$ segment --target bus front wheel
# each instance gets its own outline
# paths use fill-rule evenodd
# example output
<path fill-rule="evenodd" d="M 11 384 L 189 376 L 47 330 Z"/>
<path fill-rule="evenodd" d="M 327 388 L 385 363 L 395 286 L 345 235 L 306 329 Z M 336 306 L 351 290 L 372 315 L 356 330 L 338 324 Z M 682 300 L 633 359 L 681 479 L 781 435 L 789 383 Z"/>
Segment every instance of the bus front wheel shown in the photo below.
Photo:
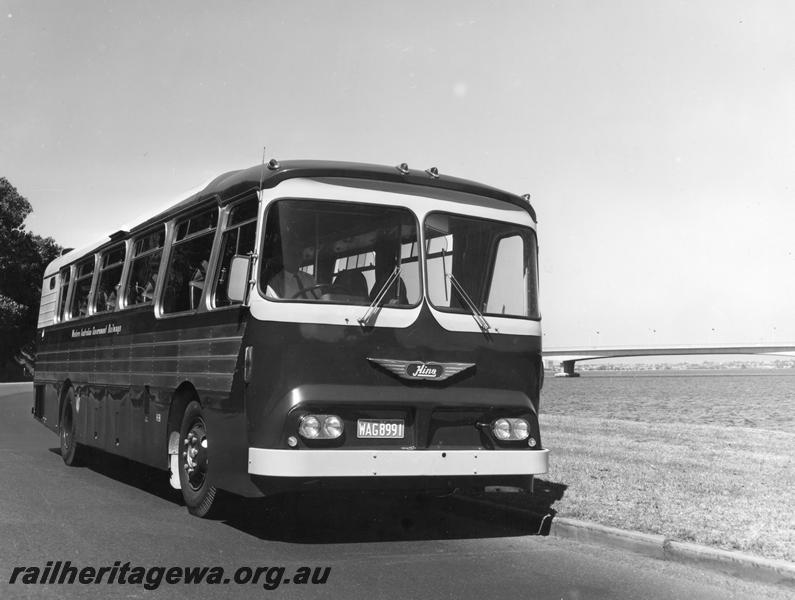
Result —
<path fill-rule="evenodd" d="M 78 443 L 76 439 L 76 434 L 77 428 L 75 411 L 74 394 L 73 389 L 69 388 L 64 399 L 60 422 L 60 447 L 62 459 L 67 466 L 79 466 L 85 460 L 85 447 Z"/>
<path fill-rule="evenodd" d="M 208 515 L 213 507 L 217 493 L 217 488 L 210 484 L 208 476 L 209 469 L 208 450 L 208 435 L 206 423 L 201 406 L 197 401 L 192 401 L 187 405 L 182 419 L 180 431 L 179 472 L 181 488 L 184 500 L 190 513 L 199 517 L 204 517 Z"/>

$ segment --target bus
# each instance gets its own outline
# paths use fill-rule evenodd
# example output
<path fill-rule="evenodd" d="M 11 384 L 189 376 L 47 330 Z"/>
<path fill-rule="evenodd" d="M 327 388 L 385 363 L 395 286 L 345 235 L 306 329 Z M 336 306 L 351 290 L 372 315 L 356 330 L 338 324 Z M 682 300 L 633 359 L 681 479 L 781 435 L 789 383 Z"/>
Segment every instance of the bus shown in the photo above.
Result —
<path fill-rule="evenodd" d="M 44 272 L 38 324 L 33 416 L 60 437 L 60 453 L 67 466 L 81 463 L 89 451 L 100 450 L 162 469 L 193 515 L 205 516 L 216 507 L 218 490 L 249 498 L 311 489 L 481 489 L 501 486 L 531 491 L 534 475 L 547 472 L 548 452 L 541 444 L 538 415 L 543 373 L 538 287 L 536 216 L 528 198 L 429 169 L 324 161 L 272 161 L 220 175 L 197 191 L 50 263 Z"/>

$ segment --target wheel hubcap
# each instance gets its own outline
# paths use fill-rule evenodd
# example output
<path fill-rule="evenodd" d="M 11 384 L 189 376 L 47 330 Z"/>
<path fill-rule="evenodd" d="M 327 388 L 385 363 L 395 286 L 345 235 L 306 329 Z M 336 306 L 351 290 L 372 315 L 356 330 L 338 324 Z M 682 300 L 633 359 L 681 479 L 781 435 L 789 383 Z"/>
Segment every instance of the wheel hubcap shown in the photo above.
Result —
<path fill-rule="evenodd" d="M 194 490 L 198 490 L 203 484 L 206 476 L 207 468 L 207 437 L 205 423 L 201 418 L 197 418 L 192 423 L 183 442 L 183 465 L 190 485 Z"/>

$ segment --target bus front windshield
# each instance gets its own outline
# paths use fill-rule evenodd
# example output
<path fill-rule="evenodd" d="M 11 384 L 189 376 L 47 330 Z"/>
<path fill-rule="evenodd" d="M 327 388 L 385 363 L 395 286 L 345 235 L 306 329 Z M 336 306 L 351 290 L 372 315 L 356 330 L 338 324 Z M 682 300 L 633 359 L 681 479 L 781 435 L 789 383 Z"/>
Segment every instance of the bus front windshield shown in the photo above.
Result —
<path fill-rule="evenodd" d="M 539 319 L 537 291 L 537 250 L 535 235 L 531 228 L 510 223 L 435 212 L 426 217 L 424 229 L 428 296 L 432 305 L 438 309 L 451 312 L 471 312 L 475 309 L 484 315 Z"/>
<path fill-rule="evenodd" d="M 405 307 L 415 306 L 419 302 L 421 291 L 419 272 L 417 224 L 415 216 L 406 208 L 336 201 L 300 199 L 282 199 L 274 202 L 267 210 L 259 283 L 262 293 L 270 300 L 300 302 L 326 302 L 368 306 L 375 301 L 384 306 Z"/>

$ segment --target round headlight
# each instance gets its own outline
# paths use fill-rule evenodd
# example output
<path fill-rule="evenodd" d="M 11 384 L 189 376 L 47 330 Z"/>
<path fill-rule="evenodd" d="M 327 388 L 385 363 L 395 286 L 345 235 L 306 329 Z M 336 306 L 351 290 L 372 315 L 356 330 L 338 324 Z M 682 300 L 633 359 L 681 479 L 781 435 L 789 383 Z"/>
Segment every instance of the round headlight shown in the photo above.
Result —
<path fill-rule="evenodd" d="M 524 419 L 514 419 L 512 425 L 513 439 L 522 440 L 526 439 L 529 435 L 528 424 Z"/>
<path fill-rule="evenodd" d="M 342 420 L 335 415 L 330 415 L 325 418 L 323 425 L 323 429 L 324 437 L 331 438 L 337 438 L 342 435 L 344 427 Z"/>
<path fill-rule="evenodd" d="M 307 439 L 316 439 L 320 433 L 320 421 L 314 416 L 310 415 L 302 419 L 299 428 L 299 432 L 301 436 Z"/>
<path fill-rule="evenodd" d="M 511 435 L 511 428 L 510 424 L 507 419 L 503 419 L 501 418 L 494 422 L 492 428 L 494 434 L 497 439 L 502 440 L 508 440 Z"/>

